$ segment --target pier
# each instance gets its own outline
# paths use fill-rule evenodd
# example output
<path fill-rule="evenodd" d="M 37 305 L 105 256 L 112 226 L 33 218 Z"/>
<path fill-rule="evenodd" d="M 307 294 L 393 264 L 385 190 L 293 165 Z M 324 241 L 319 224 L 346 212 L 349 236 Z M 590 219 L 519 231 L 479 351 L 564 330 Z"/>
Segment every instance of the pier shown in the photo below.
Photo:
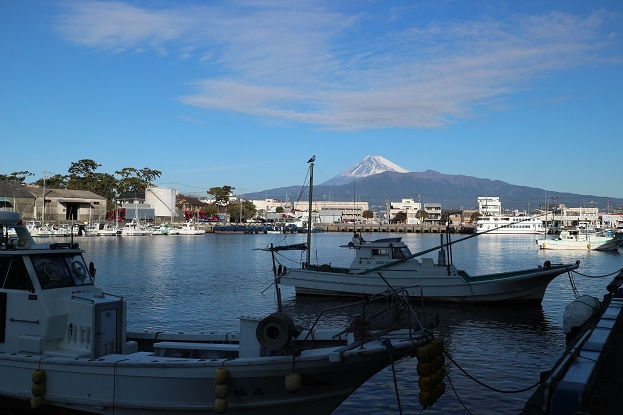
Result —
<path fill-rule="evenodd" d="M 549 371 L 542 374 L 540 386 L 528 401 L 521 415 L 546 415 L 587 414 L 602 415 L 623 413 L 623 383 L 620 378 L 623 371 L 623 288 L 623 271 L 620 272 L 607 287 L 609 293 L 604 298 L 601 310 L 574 333 L 576 337 L 568 336 L 568 347 L 563 355 Z"/>

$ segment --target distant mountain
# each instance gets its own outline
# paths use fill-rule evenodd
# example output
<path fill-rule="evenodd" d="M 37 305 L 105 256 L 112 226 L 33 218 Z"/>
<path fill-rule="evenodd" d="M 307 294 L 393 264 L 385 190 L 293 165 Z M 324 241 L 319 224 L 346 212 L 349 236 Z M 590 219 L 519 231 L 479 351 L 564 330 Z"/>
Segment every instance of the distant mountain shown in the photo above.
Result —
<path fill-rule="evenodd" d="M 330 185 L 337 186 L 347 184 L 352 184 L 355 180 L 359 180 L 380 173 L 387 172 L 408 173 L 408 170 L 405 169 L 380 156 L 367 156 L 356 164 L 338 175 L 319 185 Z"/>
<path fill-rule="evenodd" d="M 478 196 L 499 197 L 504 210 L 533 210 L 546 203 L 552 204 L 554 196 L 557 203 L 572 207 L 599 207 L 603 212 L 608 204 L 611 208 L 623 207 L 623 200 L 598 196 L 556 192 L 532 187 L 514 185 L 498 180 L 485 179 L 462 175 L 449 175 L 431 170 L 420 172 L 410 172 L 381 157 L 368 156 L 354 166 L 335 177 L 314 187 L 314 200 L 352 201 L 356 200 L 367 201 L 372 209 L 385 209 L 386 202 L 397 202 L 404 198 L 418 199 L 423 203 L 440 203 L 443 210 L 458 209 L 476 209 Z M 272 189 L 245 195 L 245 199 L 263 199 L 267 197 L 282 200 L 308 200 L 307 189 L 299 185 Z M 382 172 L 372 173 L 376 168 Z"/>

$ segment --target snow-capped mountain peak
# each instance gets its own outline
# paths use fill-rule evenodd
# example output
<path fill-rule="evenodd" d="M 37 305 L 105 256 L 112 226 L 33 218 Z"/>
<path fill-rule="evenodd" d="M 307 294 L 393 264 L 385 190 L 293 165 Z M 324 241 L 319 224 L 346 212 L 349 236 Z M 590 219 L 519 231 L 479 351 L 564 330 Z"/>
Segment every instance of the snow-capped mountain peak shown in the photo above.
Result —
<path fill-rule="evenodd" d="M 389 171 L 391 172 L 408 173 L 409 171 L 395 164 L 383 157 L 379 156 L 367 156 L 356 164 L 323 184 L 330 185 L 339 185 L 353 182 L 354 180 Z"/>

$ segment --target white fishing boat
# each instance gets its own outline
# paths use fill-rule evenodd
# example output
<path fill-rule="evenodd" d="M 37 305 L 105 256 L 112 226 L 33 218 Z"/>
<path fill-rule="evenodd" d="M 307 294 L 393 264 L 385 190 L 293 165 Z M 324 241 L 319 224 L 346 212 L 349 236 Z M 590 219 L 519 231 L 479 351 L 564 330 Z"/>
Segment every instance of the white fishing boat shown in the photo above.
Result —
<path fill-rule="evenodd" d="M 515 216 L 496 215 L 492 216 L 483 216 L 478 218 L 476 222 L 476 233 L 499 234 L 543 234 L 545 231 L 544 225 L 542 220 L 535 216 Z"/>
<path fill-rule="evenodd" d="M 379 371 L 401 358 L 411 354 L 428 363 L 428 378 L 435 386 L 426 383 L 425 398 L 443 393 L 443 345 L 417 317 L 406 298 L 397 290 L 375 297 L 382 301 L 354 304 L 358 314 L 346 329 L 316 329 L 318 318 L 310 327 L 301 328 L 281 309 L 265 318 L 241 317 L 239 330 L 220 334 L 205 330 L 204 334 L 151 332 L 147 333 L 126 333 L 126 303 L 123 297 L 107 293 L 94 284 L 95 265 L 85 263 L 84 252 L 73 242 L 36 244 L 15 212 L 0 212 L 0 261 L 4 282 L 0 292 L 0 406 L 4 409 L 29 406 L 43 412 L 118 415 L 170 415 L 220 413 L 235 414 L 329 414 L 359 386 Z M 18 238 L 8 238 L 9 228 L 15 229 Z"/>
<path fill-rule="evenodd" d="M 307 250 L 306 259 L 299 268 L 288 268 L 280 266 L 277 271 L 280 277 L 280 284 L 295 287 L 296 295 L 351 296 L 371 295 L 389 285 L 403 288 L 413 297 L 422 296 L 431 300 L 469 303 L 522 301 L 541 302 L 548 285 L 557 276 L 571 271 L 579 267 L 579 261 L 573 264 L 552 264 L 548 260 L 543 265 L 529 269 L 508 271 L 492 274 L 472 276 L 465 271 L 456 268 L 452 262 L 451 248 L 453 244 L 480 235 L 474 234 L 456 241 L 449 241 L 450 234 L 446 234 L 446 242 L 444 243 L 442 234 L 440 246 L 413 254 L 401 238 L 384 238 L 373 241 L 367 241 L 356 232 L 350 243 L 341 247 L 353 250 L 355 254 L 350 266 L 337 267 L 330 264 L 320 264 L 312 265 L 310 261 L 311 227 L 308 223 L 307 244 L 300 244 L 296 247 Z M 312 212 L 313 162 L 310 163 L 310 202 L 309 211 Z M 416 258 L 423 255 L 438 250 L 437 264 L 429 257 Z M 287 247 L 271 247 L 271 250 L 287 249 Z"/>
<path fill-rule="evenodd" d="M 156 227 L 150 228 L 152 236 L 153 235 L 168 235 L 170 230 L 169 226 L 165 224 L 162 224 Z"/>
<path fill-rule="evenodd" d="M 143 225 L 135 220 L 133 220 L 125 224 L 122 229 L 121 236 L 142 236 L 151 235 L 146 226 Z"/>
<path fill-rule="evenodd" d="M 535 240 L 540 249 L 557 250 L 586 250 L 609 251 L 616 251 L 623 240 L 613 236 L 608 236 L 580 229 L 563 229 L 559 234 L 552 238 L 545 237 Z"/>
<path fill-rule="evenodd" d="M 186 223 L 182 226 L 177 228 L 177 234 L 182 235 L 201 235 L 206 233 L 205 229 L 201 227 L 195 226 L 193 221 L 191 220 L 190 220 L 185 222 Z"/>
<path fill-rule="evenodd" d="M 122 232 L 122 228 L 116 225 L 114 225 L 106 223 L 101 223 L 95 233 L 99 236 L 121 236 Z"/>

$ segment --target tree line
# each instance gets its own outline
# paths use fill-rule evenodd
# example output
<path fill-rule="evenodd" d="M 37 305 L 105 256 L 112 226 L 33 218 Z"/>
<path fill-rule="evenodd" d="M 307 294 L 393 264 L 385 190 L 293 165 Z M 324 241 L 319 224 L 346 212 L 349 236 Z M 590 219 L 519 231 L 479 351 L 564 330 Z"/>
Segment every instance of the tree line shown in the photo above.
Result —
<path fill-rule="evenodd" d="M 57 174 L 28 183 L 42 187 L 75 190 L 87 190 L 106 198 L 109 210 L 114 208 L 114 200 L 127 193 L 145 193 L 146 188 L 152 186 L 154 181 L 162 175 L 161 171 L 146 167 L 139 169 L 131 167 L 124 167 L 113 174 L 98 172 L 97 169 L 102 165 L 90 159 L 84 159 L 71 163 L 67 174 Z M 177 201 L 177 208 L 194 212 L 201 210 L 210 215 L 223 212 L 229 213 L 231 218 L 240 221 L 254 217 L 257 210 L 251 201 L 230 201 L 234 187 L 226 185 L 221 187 L 211 187 L 206 194 L 212 196 L 213 202 L 208 204 L 201 202 L 198 198 L 188 195 L 180 194 Z M 19 171 L 8 174 L 0 174 L 0 180 L 7 180 L 27 184 L 27 179 L 36 175 L 28 171 Z"/>

